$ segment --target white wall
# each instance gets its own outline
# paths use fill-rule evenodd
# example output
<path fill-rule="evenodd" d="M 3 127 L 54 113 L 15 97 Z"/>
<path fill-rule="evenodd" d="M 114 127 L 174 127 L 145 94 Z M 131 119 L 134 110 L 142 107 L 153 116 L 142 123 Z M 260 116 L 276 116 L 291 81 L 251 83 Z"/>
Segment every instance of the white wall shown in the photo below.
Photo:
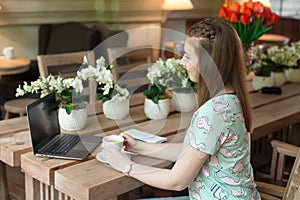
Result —
<path fill-rule="evenodd" d="M 0 50 L 1 50 L 6 46 L 13 46 L 14 48 L 14 56 L 17 57 L 24 57 L 32 59 L 35 59 L 37 52 L 38 52 L 37 47 L 37 39 L 38 27 L 36 26 L 8 26 L 4 27 L 0 27 Z M 3 52 L 1 51 L 0 55 Z"/>

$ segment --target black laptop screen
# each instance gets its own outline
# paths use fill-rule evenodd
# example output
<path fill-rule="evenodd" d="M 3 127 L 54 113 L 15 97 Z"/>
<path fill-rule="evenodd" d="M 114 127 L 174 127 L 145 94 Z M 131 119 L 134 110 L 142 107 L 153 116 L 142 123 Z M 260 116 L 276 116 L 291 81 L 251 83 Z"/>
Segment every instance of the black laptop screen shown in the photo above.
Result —
<path fill-rule="evenodd" d="M 52 93 L 48 95 L 27 106 L 27 112 L 30 131 L 33 149 L 34 153 L 36 153 L 40 146 L 44 145 L 51 138 L 52 138 L 57 135 L 60 134 L 60 128 L 58 120 L 57 111 L 56 106 L 55 93 Z"/>

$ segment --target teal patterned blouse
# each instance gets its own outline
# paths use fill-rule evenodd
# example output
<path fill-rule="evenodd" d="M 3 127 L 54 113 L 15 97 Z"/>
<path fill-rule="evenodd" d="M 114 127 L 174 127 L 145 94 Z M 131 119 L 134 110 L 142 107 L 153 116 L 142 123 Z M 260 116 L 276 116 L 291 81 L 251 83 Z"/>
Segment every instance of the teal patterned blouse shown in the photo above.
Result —
<path fill-rule="evenodd" d="M 223 94 L 213 98 L 208 101 L 195 112 L 191 120 L 191 123 L 185 137 L 184 142 L 194 148 L 210 155 L 195 179 L 189 187 L 189 193 L 190 199 L 202 200 L 253 199 L 261 199 L 257 191 L 253 176 L 253 171 L 250 162 L 250 133 L 247 132 L 239 100 L 235 94 Z"/>

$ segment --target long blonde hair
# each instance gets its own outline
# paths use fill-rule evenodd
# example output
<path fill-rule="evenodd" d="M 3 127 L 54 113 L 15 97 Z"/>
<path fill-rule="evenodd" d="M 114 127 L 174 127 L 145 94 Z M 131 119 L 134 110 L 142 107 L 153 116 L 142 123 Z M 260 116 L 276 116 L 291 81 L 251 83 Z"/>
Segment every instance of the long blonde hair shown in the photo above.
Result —
<path fill-rule="evenodd" d="M 245 69 L 245 56 L 240 39 L 235 30 L 228 24 L 217 19 L 204 19 L 197 21 L 188 29 L 187 34 L 190 37 L 201 38 L 198 40 L 201 47 L 199 49 L 199 66 L 198 97 L 200 106 L 223 90 L 227 86 L 232 87 L 238 98 L 242 109 L 245 120 L 245 124 L 248 131 L 251 132 L 252 122 L 252 111 L 247 89 L 245 77 L 246 72 Z M 215 66 L 218 72 L 206 73 Z M 221 81 L 216 81 L 219 75 Z M 208 74 L 208 78 L 203 76 Z M 208 54 L 211 56 L 204 56 Z"/>

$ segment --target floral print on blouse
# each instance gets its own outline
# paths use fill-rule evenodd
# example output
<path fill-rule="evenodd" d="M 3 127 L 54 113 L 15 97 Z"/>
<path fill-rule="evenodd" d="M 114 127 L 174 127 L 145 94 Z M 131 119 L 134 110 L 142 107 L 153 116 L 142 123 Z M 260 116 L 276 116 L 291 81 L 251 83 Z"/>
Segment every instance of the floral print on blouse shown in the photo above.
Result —
<path fill-rule="evenodd" d="M 250 162 L 250 133 L 247 132 L 239 100 L 235 94 L 223 94 L 213 98 L 208 101 L 195 112 L 191 120 L 190 126 L 185 137 L 184 142 L 196 149 L 210 155 L 195 179 L 189 187 L 189 193 L 190 199 L 201 200 L 215 200 L 248 199 L 260 199 L 260 196 L 256 189 L 253 176 L 253 171 Z"/>

